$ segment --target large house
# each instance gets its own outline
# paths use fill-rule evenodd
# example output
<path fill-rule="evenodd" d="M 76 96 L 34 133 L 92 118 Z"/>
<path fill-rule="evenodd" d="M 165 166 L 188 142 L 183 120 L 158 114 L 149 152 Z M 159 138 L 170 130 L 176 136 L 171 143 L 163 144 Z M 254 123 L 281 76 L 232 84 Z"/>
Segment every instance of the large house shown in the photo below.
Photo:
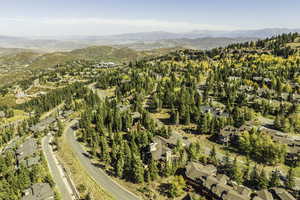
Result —
<path fill-rule="evenodd" d="M 272 195 L 267 189 L 262 189 L 264 190 L 261 190 L 257 192 L 256 191 L 256 196 L 252 199 L 255 200 L 272 200 L 274 199 Z"/>
<path fill-rule="evenodd" d="M 31 138 L 27 139 L 24 143 L 20 145 L 16 152 L 18 161 L 20 162 L 24 160 L 26 158 L 34 155 L 34 154 L 37 150 L 37 144 L 34 138 Z"/>
<path fill-rule="evenodd" d="M 271 190 L 272 194 L 277 198 L 275 199 L 282 200 L 296 200 L 291 194 L 284 189 L 282 188 L 272 188 Z"/>
<path fill-rule="evenodd" d="M 161 136 L 156 136 L 153 138 L 153 142 L 150 145 L 150 152 L 154 160 L 166 161 L 170 161 L 176 155 L 173 155 L 173 150 L 176 146 L 178 142 L 182 142 L 180 143 L 184 146 L 182 147 L 188 147 L 190 144 L 189 140 L 184 138 L 180 134 L 175 131 L 174 131 L 170 134 L 172 135 L 168 138 L 165 138 Z"/>
<path fill-rule="evenodd" d="M 24 191 L 24 194 L 21 200 L 53 200 L 54 198 L 54 193 L 52 189 L 48 183 L 37 183 L 33 185 L 32 186 L 32 187 Z"/>
<path fill-rule="evenodd" d="M 226 175 L 222 174 L 217 174 L 217 169 L 212 165 L 203 165 L 199 163 L 195 162 L 189 162 L 186 168 L 185 176 L 188 183 L 194 186 L 198 189 L 201 194 L 206 196 L 208 199 L 217 200 L 274 200 L 272 199 L 281 200 L 296 200 L 292 195 L 282 188 L 272 188 L 270 191 L 266 190 L 262 190 L 254 193 L 251 189 L 241 185 L 237 185 L 236 183 L 231 181 Z"/>
<path fill-rule="evenodd" d="M 213 165 L 203 165 L 199 163 L 194 162 L 190 162 L 186 167 L 186 172 L 185 174 L 188 180 L 194 182 L 194 184 L 198 184 L 203 190 L 206 190 L 206 194 L 212 199 L 235 200 L 250 200 L 251 190 L 245 187 L 241 186 L 234 186 L 233 184 L 229 184 L 230 182 L 229 178 L 223 174 L 216 174 L 217 170 Z"/>

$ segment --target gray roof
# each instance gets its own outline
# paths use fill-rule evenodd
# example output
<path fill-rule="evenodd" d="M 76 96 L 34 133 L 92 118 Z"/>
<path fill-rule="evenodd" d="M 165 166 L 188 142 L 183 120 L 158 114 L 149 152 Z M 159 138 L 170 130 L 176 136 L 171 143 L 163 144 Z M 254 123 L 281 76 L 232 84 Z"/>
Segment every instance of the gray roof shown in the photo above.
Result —
<path fill-rule="evenodd" d="M 25 158 L 33 155 L 37 150 L 37 144 L 35 140 L 36 139 L 30 138 L 27 140 L 22 144 L 20 146 L 17 150 L 17 152 L 16 150 L 18 160 L 21 161 Z"/>
<path fill-rule="evenodd" d="M 189 162 L 187 166 L 186 167 L 186 176 L 193 180 L 201 179 L 201 178 L 210 176 L 215 174 L 217 170 L 213 165 L 209 165 L 205 166 L 199 163 L 195 162 Z"/>
<path fill-rule="evenodd" d="M 171 148 L 176 145 L 178 141 L 181 141 L 184 147 L 186 147 L 190 145 L 190 141 L 188 139 L 184 139 L 180 134 L 175 131 L 172 131 L 171 135 L 169 138 L 165 138 L 160 136 L 155 136 L 153 139 L 153 143 L 150 144 L 150 150 L 153 159 L 158 160 L 162 158 L 163 158 L 166 154 L 167 153 L 172 151 Z"/>
<path fill-rule="evenodd" d="M 28 167 L 32 167 L 30 166 L 35 165 L 39 163 L 40 159 L 40 157 L 38 156 L 34 157 L 32 157 L 27 159 L 26 162 L 26 166 Z"/>
<path fill-rule="evenodd" d="M 249 188 L 241 185 L 238 185 L 236 189 L 237 192 L 241 195 L 245 196 L 246 197 L 250 197 L 250 196 L 252 192 L 253 191 Z"/>
<path fill-rule="evenodd" d="M 35 183 L 28 191 L 27 189 L 28 193 L 29 194 L 25 194 L 22 198 L 22 200 L 49 200 L 54 199 L 54 193 L 52 189 L 48 183 Z"/>
<path fill-rule="evenodd" d="M 231 179 L 229 177 L 224 174 L 217 174 L 216 179 L 220 182 L 218 183 L 227 184 L 227 182 Z"/>
<path fill-rule="evenodd" d="M 277 197 L 281 200 L 296 200 L 296 198 L 295 198 L 288 192 L 284 189 L 280 188 L 272 188 L 272 189 L 275 193 Z"/>
<path fill-rule="evenodd" d="M 212 175 L 207 177 L 206 178 L 203 185 L 208 189 L 211 190 L 218 185 L 219 181 L 217 180 L 215 176 Z"/>
<path fill-rule="evenodd" d="M 150 152 L 152 156 L 153 159 L 155 160 L 159 160 L 166 156 L 167 152 L 171 151 L 161 139 L 161 137 L 154 137 L 153 139 L 153 143 L 150 144 Z"/>
<path fill-rule="evenodd" d="M 258 197 L 263 200 L 273 200 L 273 197 L 271 193 L 266 189 L 262 190 L 261 190 L 257 192 L 257 197 Z"/>
<path fill-rule="evenodd" d="M 47 126 L 56 121 L 56 118 L 52 117 L 48 117 L 30 128 L 31 131 L 36 132 L 45 130 L 47 127 Z"/>
<path fill-rule="evenodd" d="M 222 194 L 230 193 L 228 192 L 233 191 L 233 188 L 227 185 L 221 184 L 217 184 L 216 186 L 212 188 L 212 192 L 218 196 L 218 197 L 222 197 L 224 195 Z M 230 198 L 228 198 L 230 199 L 226 198 L 229 200 L 235 200 Z"/>
<path fill-rule="evenodd" d="M 222 197 L 223 200 L 250 200 L 250 197 L 243 195 L 239 194 L 236 192 L 232 190 L 229 190 L 229 191 L 225 193 Z"/>

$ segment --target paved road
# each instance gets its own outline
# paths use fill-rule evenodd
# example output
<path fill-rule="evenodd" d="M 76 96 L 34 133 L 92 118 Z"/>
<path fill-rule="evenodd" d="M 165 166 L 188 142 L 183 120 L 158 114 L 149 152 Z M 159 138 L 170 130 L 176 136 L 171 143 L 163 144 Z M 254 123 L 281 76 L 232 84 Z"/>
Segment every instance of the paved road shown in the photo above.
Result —
<path fill-rule="evenodd" d="M 96 182 L 98 184 L 106 191 L 112 195 L 115 199 L 120 200 L 138 200 L 139 198 L 134 194 L 130 192 L 115 182 L 107 175 L 106 175 L 104 171 L 98 167 L 97 167 L 91 163 L 90 159 L 85 156 L 86 152 L 83 148 L 77 141 L 74 132 L 70 125 L 66 130 L 65 135 L 67 139 L 77 158 L 85 169 L 86 171 Z M 74 120 L 70 123 L 71 125 L 77 122 Z"/>
<path fill-rule="evenodd" d="M 61 167 L 59 166 L 58 162 L 54 156 L 52 149 L 49 143 L 51 139 L 51 136 L 47 135 L 49 136 L 45 136 L 42 140 L 42 148 L 48 164 L 50 171 L 63 200 L 74 200 L 75 198 L 72 193 L 72 191 L 68 182 L 63 172 Z"/>

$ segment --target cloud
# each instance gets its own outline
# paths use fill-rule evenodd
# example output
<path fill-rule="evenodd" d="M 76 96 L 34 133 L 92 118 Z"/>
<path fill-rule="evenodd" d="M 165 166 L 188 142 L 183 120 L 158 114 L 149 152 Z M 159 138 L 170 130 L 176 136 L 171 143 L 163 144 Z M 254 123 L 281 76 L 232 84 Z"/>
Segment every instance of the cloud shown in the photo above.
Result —
<path fill-rule="evenodd" d="M 31 23 L 51 25 L 71 25 L 75 26 L 92 25 L 118 25 L 139 28 L 143 28 L 152 29 L 159 30 L 157 29 L 164 30 L 170 30 L 179 32 L 183 31 L 198 30 L 230 30 L 237 29 L 233 27 L 221 25 L 215 25 L 201 24 L 189 22 L 181 21 L 165 21 L 153 19 L 114 19 L 92 18 L 29 18 L 18 17 L 14 18 L 0 18 L 0 21 L 14 22 Z"/>

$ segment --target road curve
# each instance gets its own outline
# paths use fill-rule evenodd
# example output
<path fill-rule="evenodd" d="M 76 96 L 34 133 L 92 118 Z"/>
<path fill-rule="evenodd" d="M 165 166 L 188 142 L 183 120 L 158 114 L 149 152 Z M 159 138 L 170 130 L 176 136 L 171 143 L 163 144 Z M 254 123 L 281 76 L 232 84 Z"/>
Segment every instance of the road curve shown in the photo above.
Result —
<path fill-rule="evenodd" d="M 91 163 L 90 159 L 85 156 L 86 152 L 81 145 L 77 142 L 74 131 L 71 127 L 71 125 L 76 123 L 76 120 L 73 120 L 70 124 L 66 129 L 65 135 L 67 139 L 67 140 L 76 156 L 79 161 L 85 169 L 89 176 L 93 178 L 96 182 L 99 185 L 106 191 L 115 199 L 120 200 L 139 200 L 140 198 L 123 187 L 111 179 L 103 170 L 96 166 Z"/>
<path fill-rule="evenodd" d="M 58 167 L 58 163 L 54 155 L 49 143 L 51 139 L 51 137 L 49 134 L 42 139 L 42 148 L 50 170 L 52 176 L 60 193 L 63 200 L 74 200 L 75 198 L 72 193 L 72 191 L 68 183 L 66 178 L 64 177 L 64 173 L 62 172 L 62 168 L 60 168 Z"/>

